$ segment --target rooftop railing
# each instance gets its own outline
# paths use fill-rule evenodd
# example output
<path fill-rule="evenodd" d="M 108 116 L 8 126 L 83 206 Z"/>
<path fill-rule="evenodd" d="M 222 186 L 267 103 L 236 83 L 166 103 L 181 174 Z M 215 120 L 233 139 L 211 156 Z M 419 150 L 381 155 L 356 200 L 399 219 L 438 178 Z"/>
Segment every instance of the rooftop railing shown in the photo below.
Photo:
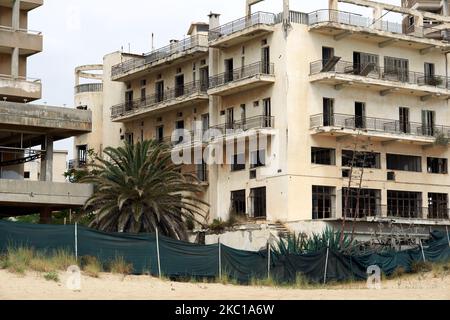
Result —
<path fill-rule="evenodd" d="M 406 122 L 397 120 L 369 117 L 363 117 L 345 114 L 334 114 L 330 115 L 318 114 L 310 117 L 310 129 L 318 129 L 326 127 L 333 127 L 354 130 L 358 129 L 370 131 L 403 135 L 430 137 L 435 137 L 442 134 L 446 137 L 450 137 L 450 127 L 448 126 L 439 125 L 431 126 L 420 123 L 412 122 Z"/>
<path fill-rule="evenodd" d="M 169 45 L 146 54 L 142 55 L 142 57 L 133 58 L 122 63 L 116 65 L 112 67 L 112 77 L 118 76 L 122 74 L 127 73 L 133 70 L 144 66 L 149 65 L 157 61 L 171 56 L 175 54 L 180 53 L 196 48 L 208 48 L 208 36 L 206 35 L 199 34 L 173 43 Z"/>
<path fill-rule="evenodd" d="M 224 85 L 231 82 L 259 75 L 274 75 L 274 63 L 257 62 L 252 64 L 226 72 L 220 74 L 215 76 L 210 77 L 209 84 L 210 89 Z"/>
<path fill-rule="evenodd" d="M 214 41 L 221 37 L 230 35 L 243 30 L 247 28 L 259 25 L 273 25 L 277 22 L 276 15 L 272 13 L 262 12 L 256 12 L 250 16 L 241 18 L 228 23 L 216 28 L 209 30 L 209 40 Z"/>
<path fill-rule="evenodd" d="M 83 84 L 76 86 L 75 87 L 75 94 L 85 93 L 92 92 L 102 92 L 103 90 L 103 84 L 101 83 L 91 83 L 89 84 Z"/>
<path fill-rule="evenodd" d="M 327 60 L 321 60 L 310 63 L 310 74 L 313 75 L 327 72 L 332 73 L 350 75 L 361 76 L 374 79 L 399 82 L 421 86 L 429 86 L 444 89 L 448 89 L 450 86 L 450 78 L 438 75 L 426 75 L 426 74 L 402 69 L 389 67 L 390 68 L 383 68 L 373 63 L 363 64 L 356 64 L 352 62 L 342 61 L 338 61 L 336 64 L 329 66 Z"/>
<path fill-rule="evenodd" d="M 352 26 L 356 27 L 367 28 L 399 34 L 412 35 L 412 36 L 425 37 L 427 33 L 428 33 L 434 29 L 436 32 L 444 32 L 441 30 L 435 29 L 431 25 L 404 27 L 404 25 L 400 23 L 383 20 L 375 21 L 373 19 L 357 14 L 349 12 L 326 9 L 322 9 L 313 12 L 308 15 L 308 25 L 314 25 L 329 22 Z"/>
<path fill-rule="evenodd" d="M 131 115 L 141 110 L 146 109 L 151 109 L 157 107 L 162 103 L 179 98 L 187 97 L 196 94 L 205 94 L 207 91 L 207 85 L 198 81 L 189 83 L 167 90 L 144 97 L 146 98 L 141 98 L 116 105 L 111 108 L 111 115 L 112 119 L 127 115 Z"/>

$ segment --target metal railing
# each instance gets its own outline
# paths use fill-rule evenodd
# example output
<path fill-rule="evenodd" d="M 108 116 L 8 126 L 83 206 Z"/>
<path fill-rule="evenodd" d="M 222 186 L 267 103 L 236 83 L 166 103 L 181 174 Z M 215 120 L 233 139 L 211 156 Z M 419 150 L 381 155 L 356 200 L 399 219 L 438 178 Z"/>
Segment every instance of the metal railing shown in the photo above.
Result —
<path fill-rule="evenodd" d="M 450 86 L 450 78 L 438 75 L 426 75 L 423 73 L 409 71 L 396 68 L 391 68 L 381 67 L 375 64 L 356 64 L 352 62 L 344 61 L 338 61 L 330 70 L 326 69 L 328 60 L 318 60 L 310 64 L 310 75 L 314 75 L 322 73 L 332 73 L 348 75 L 352 75 L 381 80 L 398 82 L 417 85 L 420 86 L 429 86 L 444 89 L 448 89 Z"/>
<path fill-rule="evenodd" d="M 255 129 L 274 128 L 275 126 L 275 121 L 274 117 L 270 116 L 256 116 L 237 121 L 233 121 L 232 123 L 226 123 L 210 127 L 211 131 L 210 132 L 211 135 L 228 135 L 235 134 L 244 131 Z"/>
<path fill-rule="evenodd" d="M 420 37 L 425 37 L 430 31 L 443 32 L 443 30 L 435 29 L 431 26 L 413 26 L 407 27 L 400 23 L 383 20 L 374 21 L 373 19 L 357 14 L 349 12 L 327 9 L 321 9 L 308 14 L 308 24 L 313 25 L 321 23 L 335 23 L 357 27 L 389 32 L 399 34 L 410 35 Z"/>
<path fill-rule="evenodd" d="M 346 211 L 346 218 L 384 217 L 391 218 L 417 219 L 438 220 L 448 220 L 450 217 L 450 210 L 446 207 L 437 208 L 431 207 L 423 207 L 419 204 L 415 205 L 412 204 L 411 206 L 399 206 L 379 205 L 373 208 L 349 208 L 342 211 Z"/>
<path fill-rule="evenodd" d="M 198 81 L 189 83 L 158 93 L 141 98 L 131 101 L 126 102 L 116 105 L 111 108 L 111 116 L 113 119 L 121 116 L 130 115 L 139 111 L 138 110 L 155 108 L 162 103 L 179 98 L 184 98 L 192 95 L 201 94 L 205 94 L 207 91 L 207 84 Z"/>
<path fill-rule="evenodd" d="M 92 83 L 88 84 L 83 84 L 75 86 L 75 94 L 85 93 L 90 92 L 102 92 L 103 90 L 103 84 L 101 83 Z"/>
<path fill-rule="evenodd" d="M 235 69 L 231 71 L 225 72 L 215 76 L 210 77 L 209 82 L 209 87 L 210 89 L 214 88 L 236 81 L 248 78 L 259 75 L 274 75 L 274 63 L 257 62 L 252 64 Z"/>
<path fill-rule="evenodd" d="M 146 54 L 141 57 L 131 59 L 121 63 L 113 66 L 111 73 L 112 77 L 118 76 L 144 66 L 149 65 L 157 61 L 171 56 L 175 54 L 180 53 L 196 48 L 201 48 L 208 49 L 208 36 L 206 35 L 199 34 L 173 43 L 169 45 Z"/>
<path fill-rule="evenodd" d="M 359 117 L 354 115 L 340 114 L 327 115 L 321 114 L 311 116 L 310 121 L 310 129 L 317 129 L 325 127 L 331 127 L 354 130 L 359 129 L 369 131 L 406 135 L 430 137 L 435 137 L 442 134 L 446 137 L 450 137 L 450 127 L 448 126 L 437 125 L 430 127 L 421 123 L 411 122 L 404 122 L 397 120 L 379 118 L 369 117 Z"/>
<path fill-rule="evenodd" d="M 274 25 L 276 22 L 276 15 L 272 13 L 262 12 L 255 12 L 251 16 L 238 19 L 218 27 L 210 30 L 209 33 L 209 41 L 214 41 L 224 36 L 230 35 L 248 28 L 259 25 Z"/>
<path fill-rule="evenodd" d="M 69 161 L 68 162 L 68 169 L 71 170 L 78 169 L 86 167 L 87 163 L 87 161 L 83 159 L 82 160 L 78 159 L 74 159 Z"/>

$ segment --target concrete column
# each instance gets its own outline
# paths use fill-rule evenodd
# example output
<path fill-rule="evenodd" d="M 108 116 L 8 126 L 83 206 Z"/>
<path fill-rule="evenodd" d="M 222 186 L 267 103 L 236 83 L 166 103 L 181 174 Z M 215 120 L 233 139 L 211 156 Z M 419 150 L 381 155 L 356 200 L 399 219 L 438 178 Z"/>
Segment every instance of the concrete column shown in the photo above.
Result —
<path fill-rule="evenodd" d="M 13 48 L 11 56 L 11 76 L 15 78 L 19 77 L 19 48 Z"/>
<path fill-rule="evenodd" d="M 45 156 L 41 160 L 41 167 L 40 180 L 43 181 L 52 182 L 53 180 L 53 158 L 54 148 L 53 137 L 46 136 L 43 143 L 42 148 L 46 150 L 46 152 Z"/>
<path fill-rule="evenodd" d="M 422 211 L 423 209 L 422 213 L 422 217 L 418 217 L 424 219 L 428 219 L 428 212 L 429 202 L 428 195 L 428 191 L 424 191 L 423 193 L 422 191 Z"/>
<path fill-rule="evenodd" d="M 338 0 L 330 0 L 328 1 L 329 5 L 329 10 L 338 10 Z"/>
<path fill-rule="evenodd" d="M 382 20 L 383 10 L 382 8 L 377 6 L 373 8 L 373 28 L 380 30 L 382 26 Z"/>
<path fill-rule="evenodd" d="M 335 213 L 335 218 L 340 219 L 343 217 L 343 204 L 342 206 L 344 199 L 343 201 L 344 196 L 343 192 L 342 187 L 337 187 L 336 189 L 335 208 L 336 212 Z"/>
<path fill-rule="evenodd" d="M 39 224 L 50 224 L 52 220 L 52 212 L 51 208 L 46 207 L 46 208 L 41 209 L 40 213 L 40 217 Z"/>
<path fill-rule="evenodd" d="M 423 31 L 424 19 L 422 15 L 417 15 L 415 16 L 414 17 L 414 30 L 416 35 L 421 36 L 423 35 Z"/>
<path fill-rule="evenodd" d="M 20 0 L 13 0 L 12 13 L 12 26 L 13 30 L 17 30 L 20 29 Z"/>

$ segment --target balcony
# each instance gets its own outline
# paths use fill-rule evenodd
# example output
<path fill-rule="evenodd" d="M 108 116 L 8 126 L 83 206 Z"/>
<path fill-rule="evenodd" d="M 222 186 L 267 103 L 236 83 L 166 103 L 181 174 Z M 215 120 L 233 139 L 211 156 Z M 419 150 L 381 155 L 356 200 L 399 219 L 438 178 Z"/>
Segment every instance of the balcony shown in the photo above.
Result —
<path fill-rule="evenodd" d="M 75 87 L 75 94 L 89 93 L 93 93 L 102 92 L 103 90 L 103 84 L 101 83 L 90 83 L 88 84 L 83 84 L 76 86 Z"/>
<path fill-rule="evenodd" d="M 160 94 L 155 94 L 145 97 L 145 99 L 138 99 L 120 104 L 112 107 L 111 110 L 111 117 L 114 122 L 127 122 L 142 118 L 154 113 L 165 112 L 176 108 L 180 108 L 202 102 L 207 102 L 209 98 L 206 92 L 208 87 L 198 81 L 197 82 L 193 82 L 165 91 Z"/>
<path fill-rule="evenodd" d="M 43 38 L 41 32 L 32 30 L 22 29 L 15 30 L 11 27 L 7 26 L 0 26 L 0 46 L 10 48 L 20 48 L 20 55 L 24 55 L 27 56 L 41 52 L 43 49 Z"/>
<path fill-rule="evenodd" d="M 401 93 L 420 97 L 423 102 L 431 98 L 437 98 L 446 99 L 450 98 L 450 79 L 446 77 L 437 75 L 426 75 L 421 73 L 392 68 L 382 68 L 375 64 L 369 64 L 361 65 L 352 63 L 354 62 L 341 61 L 338 56 L 328 61 L 322 60 L 310 63 L 310 81 L 314 83 L 322 83 L 332 85 L 338 90 L 346 86 L 365 88 L 369 88 L 379 91 L 382 96 L 394 93 Z"/>
<path fill-rule="evenodd" d="M 6 97 L 7 101 L 18 102 L 25 102 L 23 101 L 31 102 L 35 100 L 41 99 L 42 87 L 41 80 L 22 77 L 14 77 L 10 75 L 0 75 L 0 98 Z"/>
<path fill-rule="evenodd" d="M 399 23 L 382 20 L 373 22 L 373 19 L 357 14 L 341 11 L 324 9 L 310 13 L 308 17 L 309 31 L 316 32 L 331 36 L 337 41 L 346 38 L 374 42 L 381 48 L 392 45 L 420 50 L 423 55 L 433 50 L 447 51 L 450 47 L 450 43 L 446 41 L 431 39 L 427 36 L 434 28 L 430 25 L 426 25 L 418 27 L 408 28 Z M 436 32 L 440 33 L 443 31 L 436 28 Z"/>
<path fill-rule="evenodd" d="M 231 123 L 226 123 L 219 125 L 211 127 L 208 133 L 209 136 L 207 140 L 215 140 L 219 138 L 232 139 L 239 138 L 243 138 L 260 134 L 266 135 L 270 136 L 275 134 L 274 127 L 275 129 L 275 121 L 274 117 L 268 116 L 254 116 L 256 117 L 247 118 L 243 120 L 235 121 Z"/>
<path fill-rule="evenodd" d="M 341 114 L 327 115 L 319 114 L 310 117 L 310 127 L 312 134 L 316 135 L 331 136 L 339 138 L 358 135 L 370 137 L 372 141 L 378 141 L 383 143 L 402 142 L 424 146 L 434 144 L 438 135 L 443 135 L 447 138 L 450 138 L 450 127 L 437 125 L 432 127 L 426 126 L 421 123 L 409 122 L 401 122 L 397 120 L 368 117 L 357 117 L 353 115 Z"/>
<path fill-rule="evenodd" d="M 27 11 L 29 11 L 34 9 L 43 5 L 43 0 L 20 0 L 20 10 Z M 7 7 L 11 8 L 13 4 L 14 3 L 10 0 L 0 0 L 0 6 L 5 7 Z"/>
<path fill-rule="evenodd" d="M 256 37 L 262 36 L 273 32 L 276 21 L 276 15 L 272 13 L 260 12 L 256 12 L 249 17 L 245 17 L 231 22 L 209 31 L 209 36 L 210 46 L 214 48 L 226 48 L 246 42 Z"/>
<path fill-rule="evenodd" d="M 75 160 L 71 160 L 68 162 L 68 166 L 67 166 L 69 170 L 73 170 L 86 168 L 87 162 L 85 159 L 73 159 Z"/>
<path fill-rule="evenodd" d="M 112 81 L 128 81 L 142 76 L 147 74 L 151 71 L 157 71 L 171 63 L 178 62 L 187 61 L 203 55 L 207 55 L 209 50 L 208 45 L 208 36 L 204 35 L 198 34 L 153 51 L 140 57 L 136 57 L 116 65 L 112 67 L 111 75 Z"/>
<path fill-rule="evenodd" d="M 208 94 L 219 96 L 226 96 L 267 85 L 275 83 L 274 64 L 272 63 L 257 62 L 240 68 L 211 77 L 210 76 Z"/>

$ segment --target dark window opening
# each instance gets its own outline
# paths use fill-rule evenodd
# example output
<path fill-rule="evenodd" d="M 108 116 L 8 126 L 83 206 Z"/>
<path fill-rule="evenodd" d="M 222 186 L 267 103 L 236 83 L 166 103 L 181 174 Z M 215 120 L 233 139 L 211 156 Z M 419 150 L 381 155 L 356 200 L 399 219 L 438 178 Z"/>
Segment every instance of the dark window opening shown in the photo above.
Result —
<path fill-rule="evenodd" d="M 266 211 L 266 189 L 264 186 L 263 188 L 259 188 L 251 189 L 250 198 L 252 206 L 251 215 L 251 217 L 256 218 L 264 218 L 267 216 Z"/>
<path fill-rule="evenodd" d="M 448 174 L 448 159 L 440 158 L 428 158 L 427 161 L 428 173 L 439 174 Z"/>
<path fill-rule="evenodd" d="M 428 196 L 428 218 L 431 219 L 449 219 L 448 200 L 448 194 L 434 193 L 429 193 Z"/>
<path fill-rule="evenodd" d="M 179 97 L 184 95 L 184 75 L 179 75 L 175 77 L 175 97 Z"/>
<path fill-rule="evenodd" d="M 160 126 L 156 128 L 156 140 L 161 143 L 162 141 L 163 143 L 164 135 L 164 126 Z"/>
<path fill-rule="evenodd" d="M 334 99 L 327 98 L 323 98 L 323 126 L 334 126 Z"/>
<path fill-rule="evenodd" d="M 232 172 L 245 170 L 246 168 L 245 154 L 238 154 L 234 155 L 232 160 L 231 169 Z"/>
<path fill-rule="evenodd" d="M 87 163 L 87 159 L 88 147 L 87 145 L 83 145 L 81 146 L 77 146 L 77 159 L 79 163 L 79 165 L 83 165 Z"/>
<path fill-rule="evenodd" d="M 251 152 L 251 157 L 250 161 L 251 161 L 250 165 L 251 169 L 259 168 L 260 167 L 264 167 L 266 164 L 266 150 L 258 150 L 260 151 L 255 151 Z"/>
<path fill-rule="evenodd" d="M 238 190 L 240 191 L 235 191 L 231 192 L 231 214 L 240 215 L 245 215 L 246 213 L 246 191 L 244 190 Z"/>
<path fill-rule="evenodd" d="M 411 132 L 409 108 L 401 107 L 399 109 L 399 118 L 400 132 L 408 134 Z"/>
<path fill-rule="evenodd" d="M 343 211 L 347 218 L 361 218 L 378 216 L 380 215 L 381 201 L 381 191 L 373 189 L 343 188 L 342 191 L 342 205 Z"/>
<path fill-rule="evenodd" d="M 312 186 L 312 193 L 313 194 L 312 201 L 312 210 L 313 208 L 312 217 L 314 220 L 321 219 L 327 219 L 332 218 L 334 214 L 335 194 L 335 188 L 331 187 L 319 186 Z"/>
<path fill-rule="evenodd" d="M 313 164 L 326 165 L 335 165 L 336 163 L 335 149 L 313 147 L 311 151 L 311 155 L 312 161 Z"/>
<path fill-rule="evenodd" d="M 417 218 L 422 217 L 422 194 L 418 192 L 396 191 L 388 191 L 387 197 L 388 209 L 387 207 L 389 217 Z"/>
<path fill-rule="evenodd" d="M 381 165 L 380 161 L 381 157 L 380 153 L 366 152 L 343 150 L 342 153 L 342 166 L 345 167 L 369 168 L 376 169 L 380 169 Z"/>
<path fill-rule="evenodd" d="M 26 171 L 24 173 L 24 179 L 30 179 L 30 172 Z"/>
<path fill-rule="evenodd" d="M 164 81 L 160 81 L 155 83 L 155 102 L 162 102 L 164 99 Z"/>
<path fill-rule="evenodd" d="M 422 166 L 421 161 L 422 161 L 421 157 L 415 156 L 411 156 L 391 154 L 387 154 L 387 169 L 390 170 L 403 171 L 418 172 L 422 172 Z"/>

